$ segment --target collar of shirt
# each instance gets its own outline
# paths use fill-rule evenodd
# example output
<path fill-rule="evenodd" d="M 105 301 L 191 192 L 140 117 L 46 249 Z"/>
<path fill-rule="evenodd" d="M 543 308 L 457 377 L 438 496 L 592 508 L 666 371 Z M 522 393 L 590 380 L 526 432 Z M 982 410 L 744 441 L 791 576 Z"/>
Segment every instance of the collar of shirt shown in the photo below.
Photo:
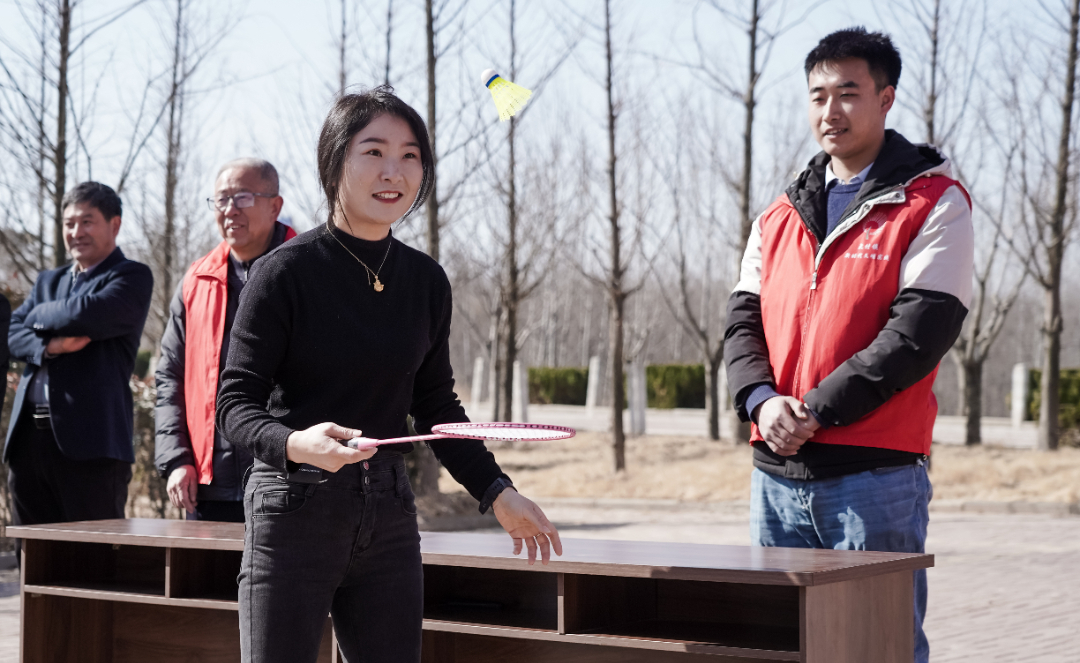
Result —
<path fill-rule="evenodd" d="M 241 283 L 245 285 L 247 280 L 249 271 L 254 261 L 242 261 L 236 258 L 230 250 L 228 257 L 234 274 L 239 278 Z"/>
<path fill-rule="evenodd" d="M 826 165 L 825 178 L 825 184 L 827 188 L 833 180 L 837 180 L 841 184 L 853 185 L 854 184 L 861 184 L 865 179 L 873 164 L 873 162 L 853 177 L 847 182 L 842 181 L 833 171 L 830 163 Z"/>
<path fill-rule="evenodd" d="M 105 260 L 102 260 L 82 270 L 77 262 L 72 262 L 71 275 L 73 282 L 78 282 L 80 276 L 84 280 L 90 277 L 94 270 Z"/>

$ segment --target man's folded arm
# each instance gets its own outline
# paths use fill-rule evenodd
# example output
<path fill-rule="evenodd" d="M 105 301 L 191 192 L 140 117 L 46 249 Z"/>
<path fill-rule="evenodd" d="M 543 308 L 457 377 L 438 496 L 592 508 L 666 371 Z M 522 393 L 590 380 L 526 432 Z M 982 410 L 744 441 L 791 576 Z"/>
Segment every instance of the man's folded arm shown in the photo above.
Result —
<path fill-rule="evenodd" d="M 48 340 L 35 332 L 32 328 L 26 325 L 26 317 L 35 307 L 36 300 L 34 292 L 12 313 L 7 340 L 9 350 L 12 358 L 39 367 L 43 362 Z"/>
<path fill-rule="evenodd" d="M 97 292 L 39 304 L 26 316 L 25 325 L 48 336 L 88 336 L 93 342 L 122 336 L 141 330 L 149 310 L 153 286 L 153 277 L 149 267 L 140 263 L 127 261 L 114 268 L 107 284 Z"/>

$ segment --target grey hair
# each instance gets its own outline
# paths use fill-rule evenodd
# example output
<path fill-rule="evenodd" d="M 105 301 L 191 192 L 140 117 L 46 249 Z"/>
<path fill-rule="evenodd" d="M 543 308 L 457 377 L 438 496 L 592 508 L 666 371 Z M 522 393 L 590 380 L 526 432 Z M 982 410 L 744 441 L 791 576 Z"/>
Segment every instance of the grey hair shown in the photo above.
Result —
<path fill-rule="evenodd" d="M 269 162 L 263 159 L 252 157 L 245 157 L 229 161 L 222 165 L 215 177 L 215 182 L 225 170 L 233 168 L 248 168 L 258 170 L 261 179 L 266 183 L 271 186 L 272 191 L 264 192 L 274 196 L 279 195 L 279 177 L 276 168 Z"/>

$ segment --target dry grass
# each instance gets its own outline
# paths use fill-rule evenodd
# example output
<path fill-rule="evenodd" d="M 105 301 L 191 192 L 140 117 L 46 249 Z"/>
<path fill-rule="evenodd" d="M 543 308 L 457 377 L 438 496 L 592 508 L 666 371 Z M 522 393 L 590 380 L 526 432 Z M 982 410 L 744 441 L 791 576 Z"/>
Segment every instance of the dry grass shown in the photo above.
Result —
<path fill-rule="evenodd" d="M 934 453 L 931 473 L 936 499 L 984 501 L 1017 501 L 1075 503 L 1080 502 L 1080 448 L 1063 448 L 1055 452 L 1043 452 L 989 448 L 969 448 L 954 446 L 936 446 Z"/>
<path fill-rule="evenodd" d="M 569 441 L 542 444 L 494 446 L 493 451 L 505 470 L 526 495 L 555 497 L 672 499 L 686 501 L 747 501 L 749 494 L 752 450 L 747 446 L 736 447 L 698 437 L 648 436 L 627 439 L 627 472 L 615 477 L 608 434 L 582 433 Z M 931 473 L 936 499 L 979 501 L 1080 502 L 1080 449 L 1066 448 L 1053 453 L 987 448 L 971 448 L 936 445 Z M 445 472 L 440 483 L 444 491 L 460 491 L 460 487 Z"/>

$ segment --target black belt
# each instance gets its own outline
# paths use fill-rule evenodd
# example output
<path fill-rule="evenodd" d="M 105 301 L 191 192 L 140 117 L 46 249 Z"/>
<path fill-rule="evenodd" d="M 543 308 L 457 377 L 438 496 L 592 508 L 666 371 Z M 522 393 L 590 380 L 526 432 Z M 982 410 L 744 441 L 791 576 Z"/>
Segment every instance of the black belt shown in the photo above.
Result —
<path fill-rule="evenodd" d="M 34 409 L 32 415 L 36 429 L 43 430 L 51 429 L 51 422 L 50 409 L 48 405 L 33 405 Z"/>

